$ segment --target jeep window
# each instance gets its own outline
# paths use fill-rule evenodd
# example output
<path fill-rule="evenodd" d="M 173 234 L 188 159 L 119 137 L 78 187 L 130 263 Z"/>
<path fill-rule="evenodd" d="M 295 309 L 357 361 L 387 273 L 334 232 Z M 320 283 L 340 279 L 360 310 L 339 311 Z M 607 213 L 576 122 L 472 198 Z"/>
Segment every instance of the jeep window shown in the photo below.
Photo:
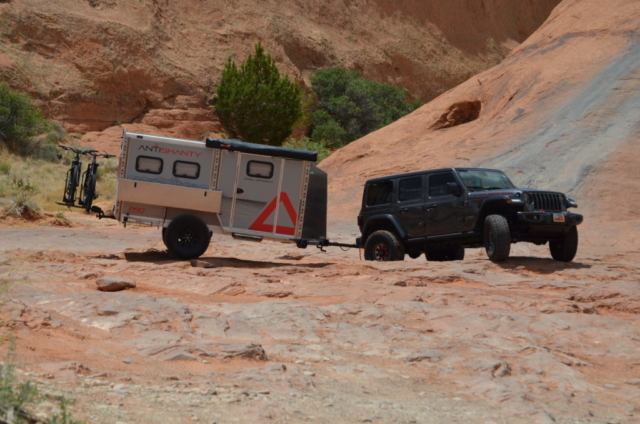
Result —
<path fill-rule="evenodd" d="M 458 172 L 464 184 L 470 191 L 481 190 L 506 189 L 510 189 L 516 187 L 509 179 L 503 172 L 496 170 L 482 170 L 474 169 L 464 170 L 460 169 Z"/>
<path fill-rule="evenodd" d="M 452 173 L 442 173 L 444 174 L 429 175 L 429 197 L 439 197 L 446 196 L 451 194 L 447 186 L 447 183 L 456 182 Z"/>
<path fill-rule="evenodd" d="M 254 161 L 253 160 L 248 162 L 246 172 L 248 176 L 257 178 L 270 179 L 273 177 L 274 171 L 274 165 L 268 162 Z"/>
<path fill-rule="evenodd" d="M 196 179 L 199 177 L 200 171 L 200 166 L 198 163 L 181 161 L 175 161 L 173 168 L 173 175 L 177 177 Z"/>
<path fill-rule="evenodd" d="M 138 156 L 136 159 L 136 165 L 135 167 L 136 171 L 143 173 L 158 174 L 162 174 L 163 164 L 163 160 L 159 158 L 152 157 L 146 156 Z"/>
<path fill-rule="evenodd" d="M 367 191 L 366 204 L 368 206 L 373 206 L 387 204 L 391 203 L 392 198 L 393 186 L 393 181 L 383 181 L 369 184 Z"/>
<path fill-rule="evenodd" d="M 398 202 L 404 202 L 414 200 L 421 200 L 422 196 L 422 176 L 400 179 L 399 181 L 398 196 Z"/>

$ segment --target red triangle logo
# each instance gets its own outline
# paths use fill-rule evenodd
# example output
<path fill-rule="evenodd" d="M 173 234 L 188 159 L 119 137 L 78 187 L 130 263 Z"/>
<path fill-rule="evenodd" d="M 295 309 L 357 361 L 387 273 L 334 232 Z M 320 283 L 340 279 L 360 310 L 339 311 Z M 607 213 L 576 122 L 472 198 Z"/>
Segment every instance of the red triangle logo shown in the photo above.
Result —
<path fill-rule="evenodd" d="M 278 200 L 277 195 L 261 213 L 248 229 L 250 230 L 264 232 L 273 232 L 274 225 L 270 225 L 265 223 L 269 216 L 275 211 Z M 297 214 L 286 192 L 280 192 L 280 201 L 284 206 L 291 221 L 295 225 L 297 222 Z M 278 226 L 276 225 L 275 233 L 286 235 L 295 235 L 295 227 Z"/>

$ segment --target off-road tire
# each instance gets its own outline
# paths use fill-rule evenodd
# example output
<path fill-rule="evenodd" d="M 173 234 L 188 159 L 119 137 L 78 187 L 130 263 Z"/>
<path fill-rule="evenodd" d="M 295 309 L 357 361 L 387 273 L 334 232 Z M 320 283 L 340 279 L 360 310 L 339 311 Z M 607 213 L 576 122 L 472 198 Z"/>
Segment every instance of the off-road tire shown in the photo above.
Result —
<path fill-rule="evenodd" d="M 486 252 L 490 260 L 494 262 L 499 262 L 504 261 L 509 257 L 511 242 L 510 232 L 508 223 L 505 217 L 501 215 L 490 215 L 486 217 L 484 228 L 484 241 Z"/>
<path fill-rule="evenodd" d="M 182 215 L 172 220 L 163 235 L 163 240 L 168 250 L 177 257 L 184 260 L 197 258 L 203 254 L 208 248 L 210 240 L 210 231 L 204 222 L 200 219 L 194 216 L 188 215 Z"/>
<path fill-rule="evenodd" d="M 384 230 L 378 230 L 371 234 L 367 239 L 365 245 L 365 260 L 376 261 L 397 261 L 404 260 L 404 248 L 403 246 L 394 233 Z"/>
<path fill-rule="evenodd" d="M 426 253 L 426 257 L 427 261 L 450 261 L 463 260 L 464 258 L 465 251 L 463 247 L 455 247 L 453 248 L 448 248 L 428 250 Z"/>
<path fill-rule="evenodd" d="M 577 253 L 578 243 L 578 234 L 577 227 L 573 226 L 569 231 L 560 238 L 549 240 L 549 246 L 552 258 L 557 261 L 568 262 L 572 261 Z"/>

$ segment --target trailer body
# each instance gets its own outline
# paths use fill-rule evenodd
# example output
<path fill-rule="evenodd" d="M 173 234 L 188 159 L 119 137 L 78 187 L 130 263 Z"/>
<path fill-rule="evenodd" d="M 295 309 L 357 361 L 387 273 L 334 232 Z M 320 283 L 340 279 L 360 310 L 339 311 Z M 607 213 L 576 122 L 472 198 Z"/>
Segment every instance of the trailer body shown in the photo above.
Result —
<path fill-rule="evenodd" d="M 181 217 L 187 216 L 202 222 L 210 233 L 220 233 L 253 240 L 271 239 L 302 244 L 323 242 L 326 238 L 327 174 L 315 166 L 317 153 L 248 143 L 237 140 L 225 140 L 209 138 L 204 142 L 134 133 L 124 131 L 122 141 L 114 215 L 120 222 L 137 222 L 163 227 L 163 239 L 168 248 L 172 250 L 164 235 L 173 233 L 171 223 Z"/>

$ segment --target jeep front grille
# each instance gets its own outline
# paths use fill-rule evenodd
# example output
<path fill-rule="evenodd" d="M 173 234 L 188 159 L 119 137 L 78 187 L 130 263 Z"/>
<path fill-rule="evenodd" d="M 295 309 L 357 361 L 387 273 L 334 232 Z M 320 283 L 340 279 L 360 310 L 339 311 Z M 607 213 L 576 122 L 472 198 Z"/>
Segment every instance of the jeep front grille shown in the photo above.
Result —
<path fill-rule="evenodd" d="M 565 210 L 565 196 L 560 193 L 538 192 L 533 192 L 528 194 L 530 194 L 533 200 L 533 205 L 536 210 L 542 210 L 549 211 L 560 212 Z"/>

